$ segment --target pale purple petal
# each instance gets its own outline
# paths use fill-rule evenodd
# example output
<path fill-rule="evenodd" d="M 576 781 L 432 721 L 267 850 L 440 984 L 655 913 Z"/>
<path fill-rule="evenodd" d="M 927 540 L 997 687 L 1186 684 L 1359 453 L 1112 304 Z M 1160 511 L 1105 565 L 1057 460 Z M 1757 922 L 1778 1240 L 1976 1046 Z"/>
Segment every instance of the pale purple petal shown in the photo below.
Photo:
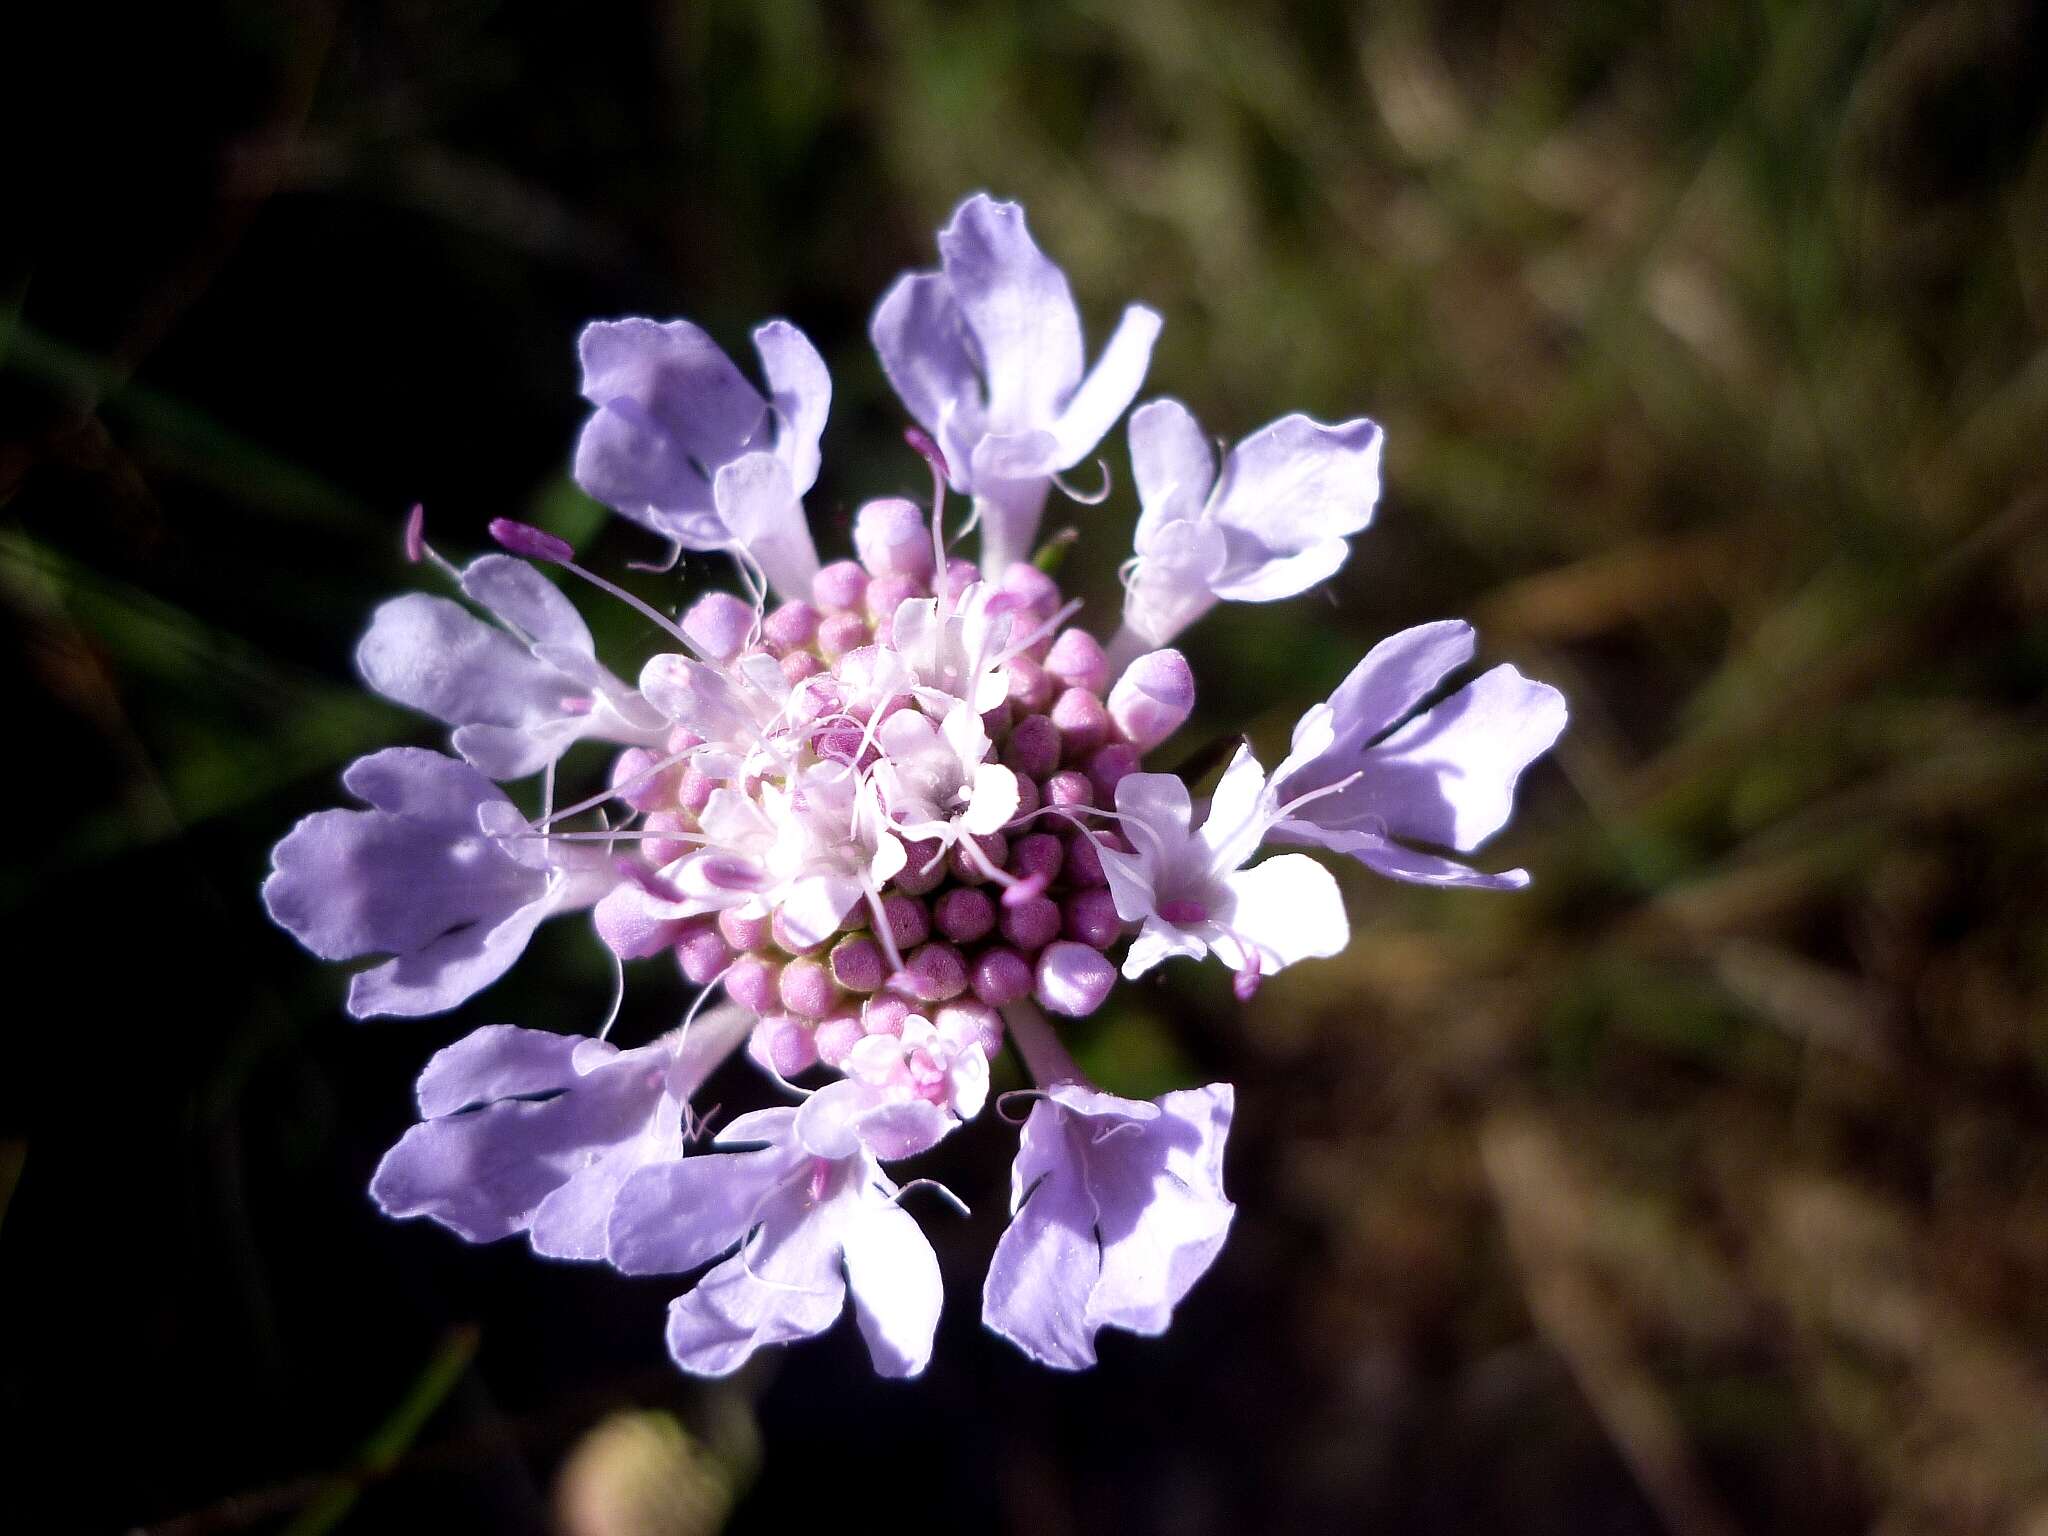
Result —
<path fill-rule="evenodd" d="M 1091 1315 L 1102 1324 L 1152 1336 L 1165 1332 L 1173 1309 L 1210 1266 L 1225 1241 L 1235 1210 L 1222 1188 L 1223 1153 L 1234 1107 L 1234 1091 L 1229 1083 L 1170 1093 L 1159 1099 L 1160 1129 L 1113 1134 L 1096 1148 L 1098 1161 L 1123 1159 L 1118 1176 L 1094 1181 L 1103 1241 L 1102 1275 L 1090 1298 Z"/>
<path fill-rule="evenodd" d="M 1361 812 L 1381 820 L 1391 835 L 1472 851 L 1496 833 L 1511 816 L 1515 786 L 1526 767 L 1552 746 L 1568 722 L 1565 700 L 1556 688 L 1524 677 L 1511 665 L 1492 669 L 1402 727 L 1365 755 L 1366 776 L 1353 788 L 1334 796 L 1348 821 Z"/>
<path fill-rule="evenodd" d="M 480 806 L 507 801 L 497 788 L 469 765 L 422 749 L 396 748 L 359 760 L 344 773 L 344 784 L 379 808 L 366 811 L 328 810 L 303 819 L 273 852 L 274 871 L 262 889 L 271 917 L 324 959 L 344 959 L 380 952 L 404 954 L 424 949 L 451 931 L 498 923 L 542 896 L 547 878 L 512 861 L 476 829 Z"/>
<path fill-rule="evenodd" d="M 693 520 L 711 505 L 707 473 L 735 458 L 752 443 L 765 418 L 768 405 L 710 337 L 691 323 L 630 319 L 589 325 L 578 342 L 583 368 L 582 393 L 596 408 L 577 445 L 574 477 L 588 493 L 632 519 L 674 538 L 699 529 Z"/>
<path fill-rule="evenodd" d="M 759 1348 L 814 1335 L 832 1326 L 843 1306 L 846 1286 L 840 1272 L 839 1214 L 811 1201 L 807 1180 L 800 1179 L 771 1193 L 760 1207 L 758 1235 L 671 1304 L 667 1334 L 671 1355 L 684 1370 L 703 1375 L 725 1375 L 738 1368 Z M 835 1182 L 859 1171 L 842 1168 L 834 1173 Z"/>
<path fill-rule="evenodd" d="M 1068 1113 L 1050 1100 L 1040 1100 L 1026 1119 L 1012 1173 L 1011 1222 L 995 1248 L 984 1284 L 982 1321 L 1040 1363 L 1074 1371 L 1093 1365 L 1095 1324 L 1088 1315 L 1088 1297 L 1101 1270 L 1101 1248 L 1096 1233 L 1098 1210 L 1084 1174 L 1072 1166 Z"/>
<path fill-rule="evenodd" d="M 396 1217 L 428 1216 L 473 1241 L 491 1241 L 527 1229 L 545 1199 L 605 1151 L 642 1134 L 659 1100 L 659 1076 L 652 1090 L 633 1064 L 613 1063 L 579 1080 L 569 1089 L 546 1101 L 505 1100 L 473 1111 L 425 1120 L 411 1128 L 381 1161 L 370 1191 L 385 1213 Z"/>
<path fill-rule="evenodd" d="M 608 1255 L 614 1265 L 627 1274 L 677 1273 L 696 1268 L 738 1244 L 755 1224 L 757 1207 L 779 1181 L 789 1175 L 793 1161 L 783 1149 L 693 1156 L 643 1167 L 624 1182 L 610 1212 Z"/>
<path fill-rule="evenodd" d="M 550 891 L 492 921 L 481 919 L 352 977 L 346 1007 L 357 1018 L 383 1015 L 417 1017 L 443 1012 L 456 1006 L 497 980 L 519 959 L 537 926 L 562 908 L 561 892 Z"/>
<path fill-rule="evenodd" d="M 832 392 L 830 377 L 821 356 L 803 332 L 786 320 L 775 319 L 758 327 L 752 335 L 769 389 L 769 396 L 784 428 L 777 436 L 776 453 L 785 461 L 796 493 L 804 493 L 815 483 L 820 463 L 819 441 L 828 416 Z"/>
<path fill-rule="evenodd" d="M 1381 875 L 1411 883 L 1482 890 L 1520 890 L 1531 882 L 1526 870 L 1514 869 L 1498 873 L 1485 873 L 1442 857 L 1403 847 L 1376 831 L 1353 828 L 1324 828 L 1302 819 L 1278 822 L 1271 835 L 1273 841 L 1306 844 L 1352 855 Z"/>
<path fill-rule="evenodd" d="M 1418 625 L 1379 642 L 1351 671 L 1330 697 L 1332 750 L 1344 755 L 1342 762 L 1289 781 L 1282 792 L 1285 799 L 1349 773 L 1350 755 L 1365 747 L 1403 719 L 1453 671 L 1470 660 L 1477 644 L 1472 626 L 1457 619 Z"/>
<path fill-rule="evenodd" d="M 944 275 L 935 272 L 907 273 L 894 284 L 878 305 L 871 323 L 871 337 L 887 379 L 913 417 L 947 449 L 949 479 L 956 490 L 968 489 L 969 466 L 957 457 L 947 439 L 959 434 L 978 439 L 982 412 L 982 387 L 969 346 L 965 320 Z"/>
<path fill-rule="evenodd" d="M 539 718 L 558 717 L 569 680 L 535 658 L 524 644 L 451 600 L 415 592 L 380 604 L 356 651 L 356 664 L 365 681 L 381 695 L 454 726 L 478 723 L 520 728 Z"/>
<path fill-rule="evenodd" d="M 1139 550 L 1146 551 L 1148 538 L 1162 526 L 1177 521 L 1196 522 L 1207 502 L 1216 474 L 1214 448 L 1191 412 L 1180 401 L 1164 398 L 1148 402 L 1133 412 L 1126 429 L 1141 512 L 1134 543 Z"/>
<path fill-rule="evenodd" d="M 1328 539 L 1291 553 L 1232 548 L 1234 530 L 1222 529 L 1226 548 L 1225 575 L 1214 583 L 1213 592 L 1218 599 L 1245 602 L 1268 602 L 1295 596 L 1325 581 L 1343 566 L 1351 549 L 1345 538 Z"/>
<path fill-rule="evenodd" d="M 806 597 L 820 564 L 788 466 L 775 454 L 756 452 L 743 455 L 719 468 L 714 483 L 714 504 L 732 542 L 739 544 L 765 574 L 771 586 L 787 600 Z"/>
<path fill-rule="evenodd" d="M 1382 434 L 1377 425 L 1363 418 L 1331 426 L 1298 414 L 1276 420 L 1239 443 L 1226 458 L 1214 496 L 1213 516 L 1223 527 L 1249 536 L 1269 557 L 1298 552 L 1318 543 L 1360 532 L 1370 521 L 1379 495 Z"/>
<path fill-rule="evenodd" d="M 989 421 L 999 430 L 1050 426 L 1082 378 L 1083 360 L 1080 320 L 1066 277 L 1032 242 L 1021 207 L 978 194 L 964 201 L 938 239 L 943 269 L 954 300 L 976 342 L 987 383 Z"/>
<path fill-rule="evenodd" d="M 503 554 L 487 554 L 473 561 L 461 574 L 461 587 L 470 598 L 505 623 L 524 633 L 537 646 L 557 648 L 586 656 L 593 654 L 592 636 L 575 606 L 554 582 L 528 562 Z"/>
<path fill-rule="evenodd" d="M 1092 370 L 1065 405 L 1051 429 L 1059 444 L 1057 468 L 1064 469 L 1075 465 L 1100 442 L 1131 402 L 1142 385 L 1162 323 L 1160 315 L 1143 305 L 1128 306 Z"/>

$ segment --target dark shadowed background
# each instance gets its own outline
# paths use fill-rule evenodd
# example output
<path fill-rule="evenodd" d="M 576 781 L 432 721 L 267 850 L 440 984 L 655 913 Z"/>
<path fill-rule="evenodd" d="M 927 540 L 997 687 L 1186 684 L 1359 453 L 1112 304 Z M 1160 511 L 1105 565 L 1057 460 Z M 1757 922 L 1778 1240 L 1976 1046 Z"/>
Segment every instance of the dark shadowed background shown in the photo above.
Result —
<path fill-rule="evenodd" d="M 753 1533 L 873 1513 L 897 1529 L 1618 1533 L 2048 1532 L 2048 193 L 2048 27 L 2026 3 L 1185 3 L 286 4 L 226 1 L 91 12 L 0 46 L 10 107 L 0 301 L 0 587 L 10 799 L 0 1206 L 0 1527 L 27 1531 Z M 439 737 L 354 683 L 350 647 L 377 600 L 414 584 L 397 533 L 414 500 L 458 559 L 504 514 L 560 531 L 611 572 L 652 549 L 570 486 L 577 328 L 593 316 L 691 316 L 737 351 L 759 318 L 792 317 L 827 355 L 836 391 L 813 522 L 829 559 L 861 498 L 925 484 L 864 338 L 868 307 L 967 191 L 1021 198 L 1099 336 L 1132 298 L 1167 317 L 1149 382 L 1233 439 L 1287 410 L 1382 420 L 1390 450 L 1381 516 L 1325 592 L 1212 616 L 1187 641 L 1206 693 L 1187 742 L 1247 731 L 1266 755 L 1374 638 L 1423 619 L 1473 617 L 1484 652 L 1566 690 L 1574 723 L 1486 863 L 1535 873 L 1520 896 L 1415 891 L 1347 870 L 1351 950 L 1289 972 L 1240 1011 L 1219 968 L 1168 967 L 1078 1033 L 1087 1065 L 1120 1092 L 1234 1078 L 1234 1238 L 1164 1340 L 1109 1336 L 1090 1376 L 1043 1373 L 979 1330 L 975 1310 L 1013 1139 L 983 1123 L 935 1160 L 976 1214 L 925 1213 L 950 1283 L 935 1366 L 919 1384 L 877 1383 L 850 1327 L 713 1386 L 679 1377 L 660 1347 L 671 1290 L 378 1218 L 362 1192 L 426 1054 L 481 1021 L 591 1028 L 610 979 L 585 928 L 556 924 L 512 978 L 449 1020 L 351 1025 L 341 977 L 266 924 L 255 899 L 269 845 L 367 748 Z M 1120 432 L 1107 504 L 1052 511 L 1083 532 L 1066 572 L 1106 620 L 1134 514 Z M 671 1024 L 685 993 L 650 963 L 619 1027 L 633 1041 Z M 646 643 L 630 617 L 586 604 L 621 669 Z M 755 1101 L 742 1070 L 710 1098 Z"/>

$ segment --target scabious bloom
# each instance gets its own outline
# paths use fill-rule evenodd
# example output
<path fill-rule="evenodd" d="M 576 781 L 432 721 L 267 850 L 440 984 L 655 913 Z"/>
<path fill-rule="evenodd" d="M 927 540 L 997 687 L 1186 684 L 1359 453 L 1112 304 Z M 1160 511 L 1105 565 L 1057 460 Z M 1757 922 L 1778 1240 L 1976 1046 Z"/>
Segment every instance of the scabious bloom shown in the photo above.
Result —
<path fill-rule="evenodd" d="M 832 386 L 815 348 L 786 320 L 756 330 L 761 388 L 689 322 L 605 321 L 582 336 L 583 391 L 593 408 L 574 458 L 587 492 L 673 546 L 731 558 L 743 595 L 711 591 L 674 616 L 579 565 L 567 543 L 521 523 L 491 525 L 502 550 L 457 569 L 427 545 L 417 511 L 406 541 L 469 601 L 412 593 L 379 608 L 356 656 L 369 685 L 451 727 L 454 753 L 392 748 L 350 765 L 342 782 L 366 807 L 316 812 L 279 843 L 263 894 L 273 918 L 324 959 L 385 958 L 351 979 L 350 1012 L 420 1016 L 452 1010 L 505 973 L 543 919 L 582 912 L 620 968 L 666 956 L 697 993 L 674 1029 L 637 1047 L 492 1023 L 434 1054 L 418 1082 L 419 1119 L 377 1168 L 371 1193 L 392 1216 L 427 1216 L 475 1242 L 522 1234 L 540 1255 L 688 1276 L 669 1312 L 668 1348 L 685 1371 L 723 1375 L 759 1350 L 831 1328 L 849 1298 L 878 1372 L 913 1376 L 926 1367 L 942 1302 L 939 1267 L 894 1171 L 984 1113 L 996 1057 L 1014 1048 L 1030 1077 L 1005 1231 L 983 1287 L 984 1322 L 1035 1359 L 1065 1370 L 1091 1365 L 1103 1327 L 1155 1335 L 1221 1250 L 1235 1210 L 1222 1185 L 1234 1090 L 1221 1082 L 1134 1102 L 1087 1082 L 1060 1041 L 1060 1027 L 1167 960 L 1218 957 L 1242 998 L 1282 967 L 1341 951 L 1350 935 L 1336 879 L 1302 846 L 1345 854 L 1397 879 L 1506 888 L 1526 881 L 1456 863 L 1502 827 L 1520 773 L 1563 729 L 1562 697 L 1505 666 L 1436 701 L 1475 643 L 1464 624 L 1424 625 L 1381 644 L 1300 726 L 1270 777 L 1244 746 L 1207 791 L 1148 760 L 1192 714 L 1196 678 L 1170 641 L 1218 601 L 1276 601 L 1336 571 L 1378 501 L 1380 429 L 1283 416 L 1218 458 L 1187 409 L 1165 399 L 1138 408 L 1128 426 L 1141 512 L 1121 627 L 1104 644 L 1029 554 L 1045 500 L 1138 394 L 1160 320 L 1133 304 L 1090 372 L 1067 280 L 1030 239 L 1020 208 L 974 196 L 939 236 L 941 268 L 903 276 L 877 307 L 871 332 L 932 481 L 929 505 L 889 496 L 858 509 L 851 558 L 821 564 L 800 499 L 816 481 Z M 549 566 L 638 610 L 653 644 L 624 675 L 607 670 Z M 709 1127 L 691 1102 L 728 1059 L 744 1054 L 785 1102 Z M 589 742 L 615 753 L 591 794 L 561 792 Z M 948 492 L 973 499 L 949 528 Z"/>

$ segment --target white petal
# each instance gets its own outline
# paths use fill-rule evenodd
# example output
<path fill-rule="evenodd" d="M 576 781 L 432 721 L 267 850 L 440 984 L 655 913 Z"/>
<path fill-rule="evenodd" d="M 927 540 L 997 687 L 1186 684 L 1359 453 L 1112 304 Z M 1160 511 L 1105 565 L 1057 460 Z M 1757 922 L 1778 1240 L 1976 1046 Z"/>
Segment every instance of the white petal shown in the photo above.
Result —
<path fill-rule="evenodd" d="M 1285 854 L 1270 858 L 1254 868 L 1230 875 L 1225 882 L 1235 899 L 1229 921 L 1232 931 L 1254 945 L 1260 974 L 1271 974 L 1298 960 L 1335 955 L 1348 944 L 1349 932 L 1342 897 L 1334 877 L 1313 858 L 1300 854 Z M 1219 954 L 1242 966 L 1242 953 L 1236 944 L 1220 939 L 1213 945 Z"/>
<path fill-rule="evenodd" d="M 942 1304 L 942 1280 L 935 1253 L 914 1219 L 881 1194 L 870 1191 L 844 1233 L 844 1261 L 857 1321 L 879 1375 L 912 1378 L 927 1368 Z"/>

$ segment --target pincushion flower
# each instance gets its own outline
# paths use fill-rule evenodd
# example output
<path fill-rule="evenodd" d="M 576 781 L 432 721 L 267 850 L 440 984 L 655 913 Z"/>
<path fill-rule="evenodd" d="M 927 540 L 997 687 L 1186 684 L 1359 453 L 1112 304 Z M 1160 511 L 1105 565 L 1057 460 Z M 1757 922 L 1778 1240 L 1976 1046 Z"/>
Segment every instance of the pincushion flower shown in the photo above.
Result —
<path fill-rule="evenodd" d="M 1422 626 L 1377 647 L 1327 702 L 1308 711 L 1271 779 L 1244 746 L 1212 786 L 1162 771 L 1155 758 L 1195 709 L 1194 669 L 1167 641 L 1215 602 L 1282 599 L 1336 571 L 1379 496 L 1379 428 L 1284 416 L 1217 460 L 1185 407 L 1153 402 L 1129 426 L 1141 509 L 1123 626 L 1105 645 L 1028 553 L 1055 476 L 1094 448 L 1138 392 L 1159 319 L 1134 305 L 1090 372 L 1070 291 L 1012 206 L 975 196 L 940 235 L 941 269 L 902 277 L 878 307 L 871 330 L 931 483 L 929 505 L 883 496 L 857 510 L 850 558 L 821 564 L 800 500 L 817 479 L 831 384 L 814 348 L 786 321 L 757 330 L 761 389 L 689 322 L 605 321 L 583 335 L 584 391 L 594 408 L 575 453 L 576 477 L 594 496 L 677 546 L 731 556 L 743 591 L 699 594 L 678 616 L 582 565 L 559 537 L 502 519 L 490 526 L 503 551 L 456 569 L 410 524 L 407 548 L 487 616 L 437 594 L 400 596 L 377 610 L 357 657 L 370 685 L 452 728 L 456 757 L 410 747 L 371 754 L 342 775 L 365 808 L 316 812 L 280 841 L 263 895 L 275 920 L 328 960 L 385 957 L 351 979 L 350 1012 L 427 1015 L 455 1008 L 508 970 L 541 920 L 584 911 L 629 990 L 664 958 L 696 992 L 675 1029 L 638 1047 L 490 1024 L 434 1055 L 419 1082 L 420 1119 L 378 1168 L 372 1194 L 392 1216 L 425 1216 L 476 1242 L 523 1234 L 538 1254 L 688 1276 L 669 1312 L 668 1347 L 682 1369 L 712 1375 L 833 1324 L 849 1296 L 878 1371 L 909 1376 L 925 1368 L 941 1303 L 938 1266 L 894 1170 L 987 1116 L 993 1065 L 1011 1047 L 1036 1085 L 1012 1179 L 1012 1217 L 983 1287 L 986 1324 L 1049 1366 L 1087 1366 L 1102 1327 L 1156 1334 L 1220 1252 L 1234 1212 L 1221 1178 L 1234 1094 L 1224 1082 L 1134 1102 L 1087 1082 L 1060 1043 L 1060 1030 L 1169 958 L 1219 958 L 1246 998 L 1267 975 L 1341 950 L 1350 935 L 1336 879 L 1305 847 L 1349 855 L 1398 878 L 1508 887 L 1434 850 L 1471 854 L 1506 821 L 1517 777 L 1563 727 L 1562 698 L 1505 666 L 1422 709 L 1474 642 L 1463 624 Z M 790 1104 L 739 1114 L 708 1144 L 695 1096 L 728 1058 L 744 1055 Z M 650 643 L 616 673 L 602 663 L 560 577 L 635 609 Z M 950 492 L 974 504 L 948 528 Z"/>

